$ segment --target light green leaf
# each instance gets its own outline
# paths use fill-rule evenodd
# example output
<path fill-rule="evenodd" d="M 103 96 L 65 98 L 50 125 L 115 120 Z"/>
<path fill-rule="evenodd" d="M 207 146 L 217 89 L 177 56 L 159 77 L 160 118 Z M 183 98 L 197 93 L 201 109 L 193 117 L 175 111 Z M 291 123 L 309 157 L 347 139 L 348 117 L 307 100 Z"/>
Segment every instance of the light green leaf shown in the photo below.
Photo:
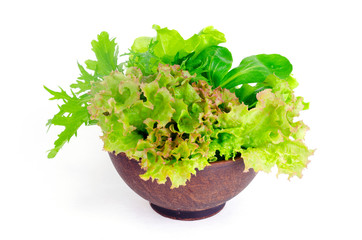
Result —
<path fill-rule="evenodd" d="M 300 141 L 293 141 L 286 138 L 284 141 L 277 144 L 272 144 L 270 143 L 263 146 L 258 147 L 254 148 L 250 148 L 243 150 L 242 155 L 247 169 L 248 168 L 252 168 L 256 171 L 270 172 L 272 168 L 276 165 L 278 168 L 278 174 L 287 174 L 290 178 L 294 176 L 302 177 L 302 170 L 306 168 L 306 167 L 309 162 L 308 158 L 312 155 L 314 151 L 308 149 L 305 144 Z"/>
<path fill-rule="evenodd" d="M 100 76 L 104 76 L 109 74 L 117 69 L 118 53 L 118 47 L 116 43 L 115 44 L 115 39 L 110 39 L 108 32 L 103 32 L 98 35 L 97 40 L 99 41 L 93 40 L 92 43 L 92 49 L 96 56 L 97 61 L 88 60 L 86 63 L 88 69 L 96 71 Z"/>
<path fill-rule="evenodd" d="M 47 126 L 55 125 L 64 127 L 64 130 L 58 135 L 58 139 L 54 143 L 54 148 L 49 151 L 48 158 L 54 158 L 59 151 L 65 143 L 69 141 L 72 137 L 77 135 L 77 131 L 80 126 L 84 124 L 91 125 L 90 116 L 87 109 L 87 103 L 89 99 L 90 99 L 88 95 L 84 95 L 78 98 L 73 92 L 72 96 L 68 95 L 62 88 L 60 92 L 53 91 L 44 86 L 45 89 L 54 96 L 49 100 L 62 100 L 63 104 L 59 106 L 59 113 L 55 114 L 53 118 L 48 120 Z"/>
<path fill-rule="evenodd" d="M 136 38 L 131 48 L 132 51 L 139 53 L 144 53 L 148 51 L 149 47 L 150 44 L 153 39 L 152 37 L 139 37 L 137 38 Z"/>
<path fill-rule="evenodd" d="M 219 31 L 213 28 L 215 27 L 211 26 L 208 26 L 200 31 L 200 32 L 197 36 L 199 37 L 200 41 L 198 45 L 195 46 L 197 46 L 194 51 L 195 53 L 194 57 L 195 57 L 202 51 L 207 48 L 211 46 L 215 46 L 221 44 L 219 43 L 224 43 L 226 42 L 225 35 Z"/>

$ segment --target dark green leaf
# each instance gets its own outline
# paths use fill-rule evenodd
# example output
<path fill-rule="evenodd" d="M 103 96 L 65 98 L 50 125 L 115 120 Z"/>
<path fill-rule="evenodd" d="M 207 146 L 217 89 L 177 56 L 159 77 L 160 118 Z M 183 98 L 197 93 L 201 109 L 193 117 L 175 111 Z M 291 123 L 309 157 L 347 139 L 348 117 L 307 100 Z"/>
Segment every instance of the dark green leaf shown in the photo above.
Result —
<path fill-rule="evenodd" d="M 268 75 L 273 74 L 282 79 L 288 77 L 292 71 L 292 66 L 288 59 L 278 54 L 260 54 L 258 55 L 254 55 L 243 59 L 239 66 L 231 70 L 221 81 L 220 86 L 224 88 L 230 89 L 239 85 L 247 83 L 256 83 L 264 81 Z"/>
<path fill-rule="evenodd" d="M 227 48 L 219 46 L 212 46 L 205 49 L 194 59 L 186 63 L 186 69 L 192 73 L 196 73 L 203 76 L 211 81 L 214 87 L 218 86 L 220 82 L 228 71 L 229 71 L 232 65 L 232 60 L 233 62 L 232 56 L 230 52 Z"/>
<path fill-rule="evenodd" d="M 248 84 L 243 84 L 241 88 L 232 90 L 239 99 L 240 102 L 242 102 L 247 105 L 249 109 L 255 107 L 257 101 L 256 94 L 270 87 L 264 86 L 262 84 L 258 84 L 255 86 L 251 86 Z"/>

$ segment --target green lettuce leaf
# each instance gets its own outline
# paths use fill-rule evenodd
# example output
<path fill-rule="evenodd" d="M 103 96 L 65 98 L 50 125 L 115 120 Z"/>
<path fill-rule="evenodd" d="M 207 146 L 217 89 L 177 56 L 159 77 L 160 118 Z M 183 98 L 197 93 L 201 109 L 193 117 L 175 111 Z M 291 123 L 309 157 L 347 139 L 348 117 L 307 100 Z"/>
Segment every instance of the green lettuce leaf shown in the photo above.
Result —
<path fill-rule="evenodd" d="M 156 40 L 154 38 L 150 37 L 139 37 L 135 39 L 133 44 L 131 48 L 132 51 L 135 52 L 140 53 L 144 53 L 148 51 L 150 45 L 152 40 Z"/>
<path fill-rule="evenodd" d="M 162 28 L 157 25 L 153 25 L 153 28 L 158 32 L 156 37 L 157 43 L 154 47 L 154 51 L 155 55 L 162 59 L 166 63 L 170 63 L 174 60 L 175 56 L 179 53 L 179 59 L 191 53 L 194 53 L 193 57 L 195 57 L 202 51 L 208 47 L 212 46 L 217 45 L 226 41 L 224 34 L 218 31 L 211 26 L 205 28 L 198 34 L 193 35 L 190 39 L 184 40 L 180 34 L 175 30 L 170 30 L 167 28 Z"/>
<path fill-rule="evenodd" d="M 301 171 L 305 168 L 308 162 L 308 157 L 313 154 L 313 151 L 308 149 L 303 142 L 304 137 L 308 127 L 301 121 L 294 122 L 294 118 L 298 116 L 300 111 L 306 108 L 307 104 L 304 103 L 302 97 L 295 97 L 292 89 L 295 85 L 290 86 L 287 81 L 282 80 L 274 75 L 270 75 L 266 80 L 266 83 L 273 88 L 261 91 L 257 95 L 258 102 L 255 107 L 242 116 L 242 127 L 243 145 L 244 149 L 242 153 L 246 166 L 253 168 L 257 171 L 261 170 L 267 172 L 276 164 L 280 172 L 287 174 L 291 177 L 295 175 L 301 177 L 302 175 Z"/>
<path fill-rule="evenodd" d="M 130 57 L 127 66 L 140 68 L 144 75 L 147 76 L 156 73 L 159 64 L 181 64 L 187 59 L 196 57 L 201 52 L 205 49 L 211 46 L 217 45 L 226 41 L 223 33 L 218 31 L 212 27 L 207 27 L 200 31 L 200 33 L 193 36 L 186 40 L 175 30 L 170 30 L 167 28 L 162 28 L 157 25 L 153 25 L 153 29 L 155 29 L 157 34 L 155 37 L 142 37 L 135 39 L 135 40 L 130 50 Z"/>
<path fill-rule="evenodd" d="M 196 38 L 200 39 L 198 44 L 193 44 L 194 48 L 194 50 L 188 52 L 196 52 L 193 56 L 194 58 L 198 56 L 198 54 L 204 50 L 205 49 L 211 46 L 216 46 L 220 44 L 220 43 L 224 43 L 226 42 L 225 35 L 212 27 L 213 26 L 208 26 L 200 31 L 199 34 L 195 35 L 189 39 Z"/>
<path fill-rule="evenodd" d="M 272 168 L 276 165 L 278 169 L 278 174 L 287 174 L 290 178 L 294 176 L 302 177 L 302 170 L 306 168 L 309 162 L 308 158 L 312 155 L 314 151 L 308 149 L 305 144 L 300 141 L 293 141 L 286 138 L 284 141 L 277 144 L 270 143 L 263 146 L 250 148 L 242 151 L 242 155 L 247 169 L 252 168 L 256 171 L 270 172 Z"/>

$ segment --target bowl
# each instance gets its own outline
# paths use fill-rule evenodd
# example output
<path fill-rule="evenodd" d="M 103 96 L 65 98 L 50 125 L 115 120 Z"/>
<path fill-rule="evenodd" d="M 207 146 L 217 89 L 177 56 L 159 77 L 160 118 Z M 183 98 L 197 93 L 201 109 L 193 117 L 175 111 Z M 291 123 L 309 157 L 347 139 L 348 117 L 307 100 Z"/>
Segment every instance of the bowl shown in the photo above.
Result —
<path fill-rule="evenodd" d="M 109 155 L 118 173 L 130 188 L 143 198 L 150 202 L 151 207 L 162 216 L 179 220 L 194 220 L 203 219 L 214 215 L 221 211 L 227 201 L 234 197 L 247 187 L 256 175 L 255 171 L 252 169 L 245 170 L 244 162 L 242 158 L 236 158 L 233 160 L 212 162 L 209 166 L 207 166 L 201 171 L 197 171 L 185 185 L 177 188 L 171 189 L 171 183 L 169 178 L 165 184 L 160 184 L 150 179 L 146 181 L 138 177 L 145 172 L 139 165 L 137 160 L 128 158 L 125 153 L 116 154 L 109 152 Z"/>

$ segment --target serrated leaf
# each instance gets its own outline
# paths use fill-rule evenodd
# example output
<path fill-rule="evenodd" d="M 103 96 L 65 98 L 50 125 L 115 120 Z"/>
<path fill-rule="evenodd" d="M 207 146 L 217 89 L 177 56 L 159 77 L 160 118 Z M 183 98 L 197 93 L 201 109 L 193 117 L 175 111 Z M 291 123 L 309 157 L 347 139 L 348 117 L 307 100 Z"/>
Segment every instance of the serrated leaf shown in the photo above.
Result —
<path fill-rule="evenodd" d="M 106 32 L 101 32 L 97 37 L 98 41 L 94 40 L 91 42 L 93 51 L 96 55 L 97 61 L 89 60 L 86 61 L 86 66 L 87 64 L 88 69 L 96 71 L 96 73 L 102 76 L 108 75 L 113 71 L 117 70 L 118 52 L 118 47 L 116 43 L 114 38 L 112 39 L 109 38 L 109 34 Z"/>
<path fill-rule="evenodd" d="M 51 119 L 49 119 L 47 124 L 50 128 L 51 125 L 63 126 L 64 130 L 59 134 L 57 139 L 54 144 L 54 148 L 49 151 L 48 158 L 54 158 L 63 145 L 70 140 L 72 136 L 76 136 L 78 128 L 83 124 L 87 125 L 91 124 L 90 120 L 90 116 L 87 109 L 87 102 L 89 99 L 89 95 L 78 97 L 72 92 L 72 96 L 68 95 L 62 88 L 60 92 L 51 90 L 44 86 L 45 89 L 54 96 L 49 100 L 63 100 L 63 104 L 59 106 L 59 112 Z"/>

